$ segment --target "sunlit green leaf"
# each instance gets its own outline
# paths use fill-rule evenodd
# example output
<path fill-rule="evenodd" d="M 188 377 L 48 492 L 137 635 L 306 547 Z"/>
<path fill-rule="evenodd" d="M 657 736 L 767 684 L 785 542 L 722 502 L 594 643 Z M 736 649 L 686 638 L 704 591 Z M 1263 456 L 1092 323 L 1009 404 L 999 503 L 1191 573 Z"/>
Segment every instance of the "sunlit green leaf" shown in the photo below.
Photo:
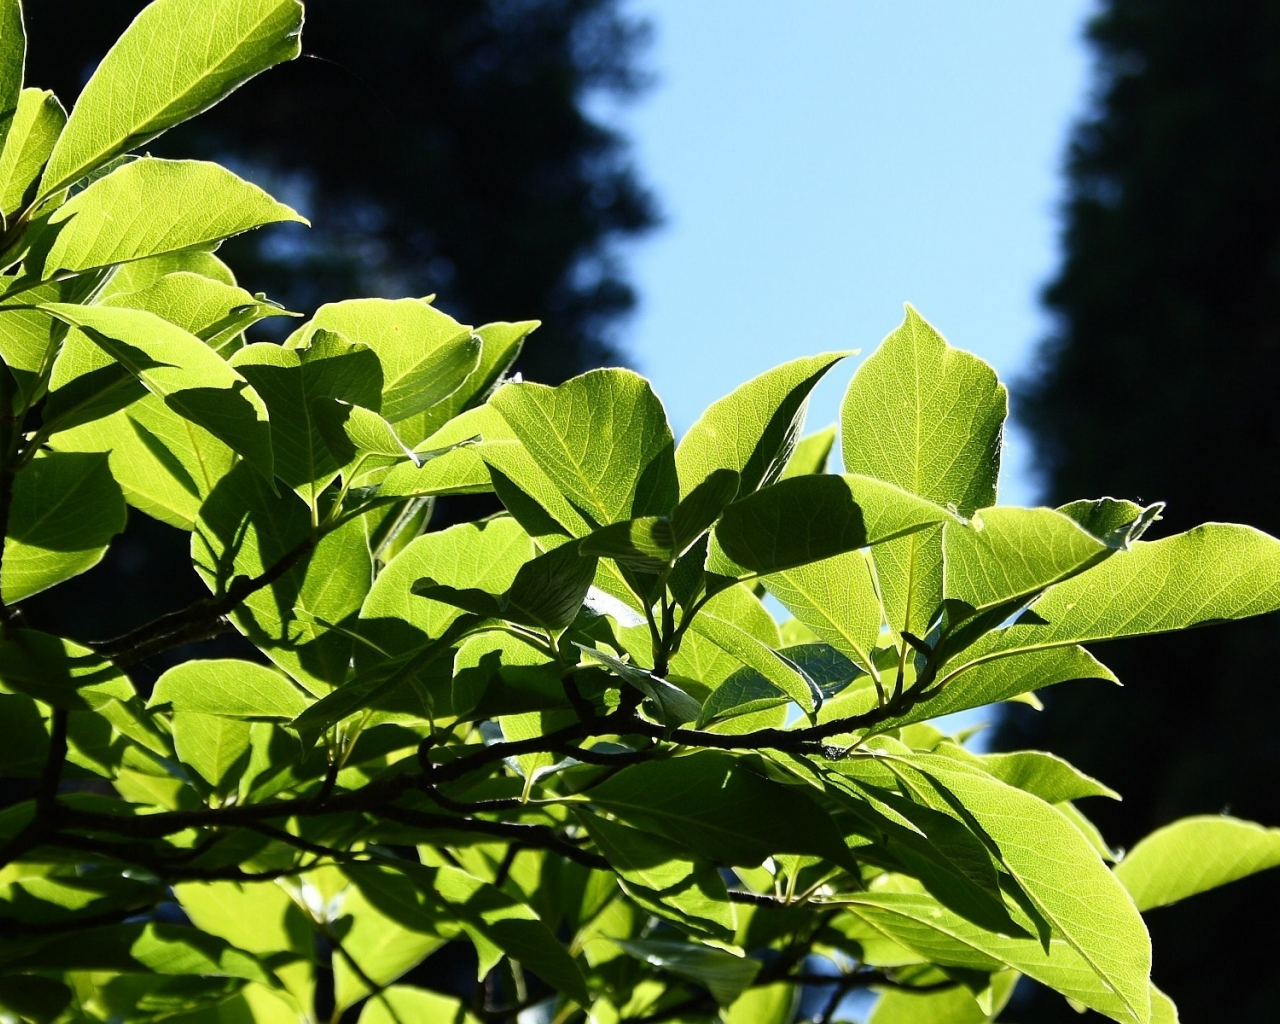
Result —
<path fill-rule="evenodd" d="M 28 193 L 44 167 L 66 121 L 66 112 L 52 92 L 40 89 L 23 89 L 6 136 L 0 126 L 4 149 L 0 153 L 0 212 L 9 217 L 20 211 L 33 196 Z M 0 122 L 4 122 L 5 114 L 0 110 Z M 0 97 L 0 109 L 5 101 Z M 0 25 L 0 34 L 6 30 Z"/>
<path fill-rule="evenodd" d="M 188 661 L 165 672 L 156 683 L 149 703 L 150 707 L 168 705 L 176 711 L 188 711 L 208 715 L 242 718 L 294 718 L 306 708 L 307 702 L 300 691 L 278 672 L 259 664 L 231 659 Z"/>

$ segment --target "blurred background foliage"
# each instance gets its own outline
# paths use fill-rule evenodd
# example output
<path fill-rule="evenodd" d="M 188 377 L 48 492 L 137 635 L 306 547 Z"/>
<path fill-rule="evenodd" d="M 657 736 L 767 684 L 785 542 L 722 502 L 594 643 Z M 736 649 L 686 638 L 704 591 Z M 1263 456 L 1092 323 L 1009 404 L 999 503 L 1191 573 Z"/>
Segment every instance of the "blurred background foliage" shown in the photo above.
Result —
<path fill-rule="evenodd" d="M 1076 127 L 1068 150 L 1062 266 L 1044 295 L 1057 327 L 1040 348 L 1037 372 L 1024 381 L 1014 406 L 1036 443 L 1047 503 L 1104 494 L 1169 502 L 1162 535 L 1211 519 L 1240 522 L 1280 534 L 1280 427 L 1276 398 L 1280 363 L 1280 3 L 1270 0 L 1207 4 L 1191 0 L 1108 0 L 1087 30 L 1096 58 L 1093 109 Z M 1089 806 L 1110 841 L 1128 847 L 1142 834 L 1183 814 L 1223 812 L 1280 825 L 1280 678 L 1280 631 L 1270 618 L 1153 640 L 1111 644 L 1098 653 L 1126 684 L 1122 693 L 1092 682 L 1048 690 L 1043 715 L 1016 710 L 1005 719 L 996 746 L 1048 748 L 1122 790 L 1124 803 Z M 1185 1021 L 1274 1022 L 1280 1002 L 1273 934 L 1251 934 L 1242 922 L 1267 920 L 1262 908 L 1280 909 L 1280 876 L 1270 872 L 1149 917 L 1155 951 L 1154 980 L 1174 998 Z M 1055 996 L 1011 1010 L 1011 1019 L 1081 1021 Z"/>

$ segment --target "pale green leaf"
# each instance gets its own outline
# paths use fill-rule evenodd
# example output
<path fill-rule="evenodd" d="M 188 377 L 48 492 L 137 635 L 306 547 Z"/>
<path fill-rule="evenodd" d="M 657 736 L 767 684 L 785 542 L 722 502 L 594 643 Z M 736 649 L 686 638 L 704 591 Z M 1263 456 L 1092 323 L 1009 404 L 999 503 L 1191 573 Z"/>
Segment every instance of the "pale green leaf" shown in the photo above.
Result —
<path fill-rule="evenodd" d="M 152 393 L 161 396 L 172 410 L 200 425 L 235 450 L 269 480 L 273 479 L 271 437 L 267 406 L 242 376 L 198 338 L 149 312 L 119 308 L 48 304 L 42 307 L 63 321 L 82 329 L 98 346 L 140 380 Z"/>
<path fill-rule="evenodd" d="M 945 743 L 938 749 L 939 753 L 968 755 L 961 758 L 967 762 L 971 758 L 982 768 L 1006 784 L 1031 793 L 1047 803 L 1058 804 L 1094 796 L 1101 796 L 1119 800 L 1121 796 L 1109 787 L 1082 772 L 1063 759 L 1050 753 L 1030 750 L 976 756 L 951 743 Z"/>
<path fill-rule="evenodd" d="M 806 625 L 821 639 L 850 658 L 877 679 L 880 674 L 872 655 L 881 638 L 882 612 L 869 559 L 861 552 L 854 550 L 829 558 L 768 575 L 764 579 L 765 586 L 798 620 Z"/>
<path fill-rule="evenodd" d="M 299 214 L 217 164 L 198 161 L 178 161 L 144 158 L 120 167 L 71 198 L 31 231 L 31 250 L 24 264 L 24 278 L 33 283 L 185 249 L 212 246 L 221 240 L 265 224 L 284 221 L 306 222 Z"/>
<path fill-rule="evenodd" d="M 699 719 L 703 709 L 697 700 L 666 679 L 636 665 L 630 664 L 596 648 L 580 644 L 575 645 L 591 660 L 609 669 L 615 676 L 633 686 L 654 702 L 664 723 L 672 727 Z"/>
<path fill-rule="evenodd" d="M 3 150 L 0 154 L 0 212 L 7 218 L 22 210 L 32 196 L 28 192 L 42 171 L 66 121 L 66 112 L 52 91 L 38 89 L 23 89 L 7 135 L 3 137 Z M 0 108 L 5 101 L 0 96 Z M 0 111 L 0 123 L 5 119 Z"/>
<path fill-rule="evenodd" d="M 382 416 L 368 408 L 338 398 L 326 397 L 312 400 L 312 411 L 322 436 L 341 464 L 346 465 L 354 458 L 369 455 L 417 464 L 416 456 L 401 441 L 392 426 Z"/>
<path fill-rule="evenodd" d="M 318 496 L 336 476 L 341 467 L 316 420 L 317 399 L 340 398 L 358 404 L 376 405 L 380 399 L 381 373 L 377 355 L 366 346 L 325 330 L 310 333 L 307 345 L 290 349 L 266 343 L 252 344 L 236 352 L 228 363 L 250 383 L 271 411 L 275 474 L 313 508 L 317 508 Z"/>
<path fill-rule="evenodd" d="M 210 107 L 259 72 L 299 55 L 303 8 L 296 0 L 157 0 L 144 9 L 107 54 L 83 90 L 45 172 L 41 190 L 43 195 L 54 194 L 120 153 L 131 150 Z"/>
<path fill-rule="evenodd" d="M 107 452 L 110 469 L 129 504 L 152 517 L 188 532 L 192 529 L 202 502 L 237 460 L 234 451 L 208 431 L 170 409 L 159 396 L 146 394 L 123 410 L 55 434 L 48 440 L 51 447 L 58 451 Z"/>
<path fill-rule="evenodd" d="M 94 567 L 101 559 L 113 537 L 125 528 L 126 512 L 120 486 L 113 480 L 105 454 L 52 452 L 37 458 L 19 472 L 14 481 L 12 502 L 4 548 L 2 591 L 5 603 L 17 602 Z"/>
<path fill-rule="evenodd" d="M 32 289 L 16 299 L 13 306 L 0 306 L 0 356 L 14 376 L 21 408 L 28 408 L 42 395 L 50 364 L 54 363 L 53 386 L 60 384 L 56 359 L 59 355 L 59 347 L 70 331 L 68 325 L 31 306 L 45 302 L 77 303 L 88 300 L 101 284 L 100 275 L 87 275 L 62 282 L 51 282 Z M 65 416 L 66 396 L 51 395 L 43 410 L 43 421 L 47 426 L 56 417 Z M 87 340 L 83 343 L 99 357 L 97 350 Z M 81 394 L 74 401 L 82 404 L 87 397 Z M 0 278 L 0 292 L 9 278 Z M 86 372 L 95 368 L 99 363 L 84 368 Z M 113 382 L 118 381 L 118 374 L 113 376 Z"/>
<path fill-rule="evenodd" d="M 1177 902 L 1185 898 L 1280 865 L 1280 830 L 1225 816 L 1196 816 L 1182 819 L 1155 831 L 1138 843 L 1116 866 L 1115 873 L 1142 911 Z"/>
<path fill-rule="evenodd" d="M 794 360 L 761 374 L 711 405 L 681 441 L 676 456 L 681 495 L 686 495 L 715 469 L 730 469 L 740 474 L 740 494 L 747 495 L 779 478 L 796 448 L 810 392 L 833 365 L 852 353 L 835 352 Z"/>
<path fill-rule="evenodd" d="M 1011 995 L 1019 977 L 1015 971 L 1004 971 L 992 975 L 991 989 L 985 993 L 994 1001 L 990 1013 L 981 1007 L 973 992 L 961 985 L 946 990 L 914 994 L 904 989 L 884 989 L 867 1024 L 985 1024 L 994 1020 Z"/>
<path fill-rule="evenodd" d="M 325 534 L 314 549 L 310 509 L 289 490 L 275 495 L 261 476 L 242 463 L 221 479 L 201 508 L 191 544 L 193 566 L 212 591 L 222 595 L 238 575 L 254 579 L 286 558 L 296 562 L 269 585 L 253 592 L 231 613 L 230 620 L 278 665 L 315 695 L 344 680 L 350 668 L 352 641 L 344 632 L 328 628 L 321 623 L 342 624 L 356 615 L 371 585 L 372 559 L 361 524 L 356 520 Z"/>
<path fill-rule="evenodd" d="M 539 468 L 597 526 L 643 516 L 671 514 L 679 497 L 673 453 L 675 444 L 661 404 L 644 379 L 626 369 L 594 370 L 554 388 L 532 383 L 507 383 L 490 399 Z"/>
<path fill-rule="evenodd" d="M 305 709 L 308 703 L 301 692 L 279 672 L 260 664 L 232 659 L 187 661 L 166 671 L 156 682 L 148 707 L 170 705 L 173 710 L 236 718 L 276 718 L 293 719 Z"/>
<path fill-rule="evenodd" d="M 481 350 L 478 365 L 457 389 L 447 397 L 435 403 L 425 415 L 424 421 L 427 434 L 433 433 L 459 414 L 485 400 L 499 384 L 520 353 L 525 341 L 540 325 L 539 321 L 495 322 L 476 328 L 474 333 L 481 339 Z"/>
<path fill-rule="evenodd" d="M 761 675 L 800 706 L 806 713 L 813 714 L 822 703 L 823 695 L 812 679 L 798 666 L 783 654 L 762 642 L 736 623 L 720 617 L 711 606 L 707 606 L 693 619 L 692 630 Z"/>

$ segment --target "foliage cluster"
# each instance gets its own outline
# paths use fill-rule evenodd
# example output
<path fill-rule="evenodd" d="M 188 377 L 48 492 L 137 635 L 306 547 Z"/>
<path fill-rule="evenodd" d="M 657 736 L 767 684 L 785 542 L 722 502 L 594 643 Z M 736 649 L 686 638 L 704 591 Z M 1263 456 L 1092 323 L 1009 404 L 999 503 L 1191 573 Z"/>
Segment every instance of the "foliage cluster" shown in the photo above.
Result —
<path fill-rule="evenodd" d="M 977 754 L 930 720 L 1079 678 L 1115 678 L 1081 644 L 1260 614 L 1280 607 L 1280 541 L 1245 527 L 1213 524 L 1146 542 L 1160 509 L 1107 498 L 1033 510 L 994 505 L 1006 395 L 988 365 L 948 345 L 914 310 L 854 374 L 840 411 L 841 474 L 826 471 L 837 429 L 800 437 L 808 394 L 849 352 L 789 361 L 714 403 L 678 445 L 649 383 L 629 370 L 595 370 L 554 388 L 502 379 L 535 323 L 460 324 L 424 300 L 356 300 L 324 306 L 281 344 L 249 341 L 246 329 L 285 310 L 240 288 L 213 251 L 226 236 L 299 215 L 218 165 L 128 154 L 299 48 L 302 8 L 295 0 L 155 0 L 108 54 L 68 117 L 51 93 L 24 88 L 21 4 L 0 0 L 0 205 L 4 211 L 0 420 L 2 774 L 28 783 L 28 796 L 0 810 L 0 1007 L 21 1020 L 225 1022 L 511 1020 L 530 1009 L 555 1022 L 834 1020 L 852 989 L 877 990 L 875 1024 L 994 1020 L 1023 974 L 1121 1022 L 1176 1021 L 1172 1003 L 1152 985 L 1144 912 L 1280 862 L 1280 835 L 1232 818 L 1186 819 L 1154 834 L 1120 860 L 1076 804 L 1114 791 L 1047 753 Z M 78 642 L 25 624 L 21 602 L 93 567 L 124 524 L 127 506 L 190 534 L 192 564 L 211 596 L 112 639 Z M 143 661 L 234 628 L 255 644 L 262 661 L 190 658 L 142 692 L 129 675 Z M 506 511 L 482 522 L 429 530 L 433 497 L 493 491 Z M 471 983 L 434 967 L 464 950 Z M 779 626 L 765 599 L 790 613 Z"/>

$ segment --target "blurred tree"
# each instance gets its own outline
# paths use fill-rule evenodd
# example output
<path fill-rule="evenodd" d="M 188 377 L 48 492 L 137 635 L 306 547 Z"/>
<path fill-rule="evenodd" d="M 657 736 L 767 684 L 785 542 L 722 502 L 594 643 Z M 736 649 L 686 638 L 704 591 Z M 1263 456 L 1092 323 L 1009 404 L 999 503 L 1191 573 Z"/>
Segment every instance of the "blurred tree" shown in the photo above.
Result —
<path fill-rule="evenodd" d="M 303 209 L 315 226 L 247 236 L 224 250 L 245 283 L 302 312 L 343 297 L 439 294 L 442 308 L 466 322 L 537 317 L 545 322 L 520 364 L 526 375 L 552 383 L 616 357 L 616 327 L 636 300 L 618 265 L 617 244 L 655 225 L 653 198 L 639 182 L 624 139 L 591 116 L 592 100 L 632 98 L 647 82 L 636 60 L 648 36 L 647 24 L 623 16 L 619 0 L 310 0 L 303 37 L 305 58 L 261 76 L 204 117 L 152 144 L 158 155 L 214 155 Z M 54 90 L 68 105 L 109 45 L 143 6 L 146 0 L 38 0 L 27 4 L 31 82 Z"/>
<path fill-rule="evenodd" d="M 307 0 L 303 58 L 261 75 L 204 116 L 149 145 L 155 155 L 216 157 L 308 215 L 315 226 L 269 229 L 234 239 L 221 250 L 246 286 L 309 315 L 322 302 L 366 295 L 438 295 L 441 308 L 467 323 L 537 318 L 544 321 L 517 364 L 525 376 L 552 384 L 617 357 L 617 328 L 636 300 L 618 262 L 619 245 L 656 225 L 655 201 L 638 180 L 625 139 L 592 116 L 592 103 L 631 99 L 647 85 L 638 60 L 648 36 L 648 24 L 624 16 L 618 0 Z M 110 636 L 205 594 L 186 563 L 187 536 L 131 511 L 129 529 L 104 564 L 49 598 L 28 601 L 26 614 L 39 627 L 77 638 Z M 54 90 L 69 108 L 98 61 L 148 0 L 27 0 L 28 83 Z M 216 641 L 243 656 L 254 656 L 233 637 Z M 140 682 L 167 666 L 143 666 Z"/>
<path fill-rule="evenodd" d="M 1041 371 L 1022 388 L 1021 419 L 1034 435 L 1050 503 L 1089 493 L 1168 501 L 1166 520 L 1152 534 L 1178 531 L 1211 516 L 1280 532 L 1280 425 L 1275 400 L 1280 362 L 1280 1 L 1255 0 L 1210 5 L 1194 0 L 1109 0 L 1087 30 L 1098 60 L 1093 110 L 1076 128 L 1069 154 L 1064 266 L 1045 294 L 1057 328 L 1041 349 Z M 1280 624 L 1271 619 L 1169 638 L 1110 646 L 1098 652 L 1127 685 L 1124 691 L 1084 686 L 1046 693 L 1043 716 L 1016 711 L 1003 722 L 997 746 L 1036 744 L 1059 753 L 1105 780 L 1124 780 L 1124 804 L 1088 807 L 1111 841 L 1130 846 L 1137 836 L 1182 814 L 1229 811 L 1280 825 L 1280 752 L 1271 735 L 1280 713 Z M 1280 996 L 1272 935 L 1251 935 L 1242 926 L 1262 905 L 1280 909 L 1280 879 L 1270 874 L 1211 895 L 1193 906 L 1154 911 L 1149 919 L 1156 945 L 1155 980 L 1176 999 L 1185 1020 L 1274 1021 Z M 1017 1019 L 1079 1020 L 1059 999 L 1020 1005 Z"/>

